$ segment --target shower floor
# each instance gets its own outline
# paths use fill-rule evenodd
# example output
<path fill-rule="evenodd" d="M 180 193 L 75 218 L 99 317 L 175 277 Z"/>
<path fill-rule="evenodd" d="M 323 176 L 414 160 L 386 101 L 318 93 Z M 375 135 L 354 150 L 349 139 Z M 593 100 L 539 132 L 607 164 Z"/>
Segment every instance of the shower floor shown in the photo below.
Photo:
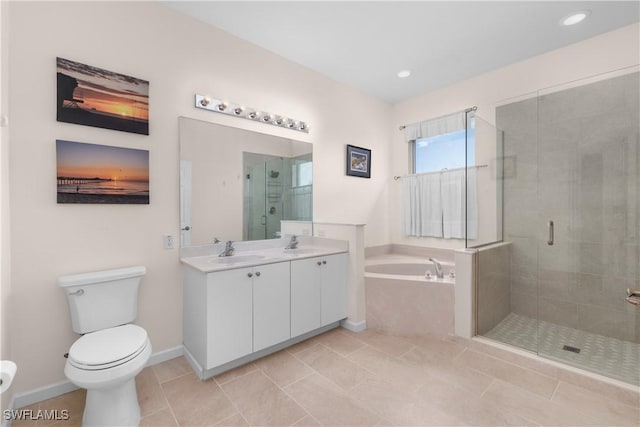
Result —
<path fill-rule="evenodd" d="M 587 332 L 511 313 L 484 336 L 491 339 L 538 353 L 541 356 L 636 385 L 640 385 L 640 373 L 638 369 L 640 362 L 640 344 L 634 343 Z M 565 346 L 581 349 L 579 353 L 566 350 Z"/>

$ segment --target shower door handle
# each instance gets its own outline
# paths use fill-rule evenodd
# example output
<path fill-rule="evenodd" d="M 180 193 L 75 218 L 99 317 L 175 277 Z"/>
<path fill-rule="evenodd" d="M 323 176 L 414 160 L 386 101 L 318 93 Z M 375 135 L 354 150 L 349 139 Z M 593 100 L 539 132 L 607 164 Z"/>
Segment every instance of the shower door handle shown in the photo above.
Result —
<path fill-rule="evenodd" d="M 547 244 L 551 246 L 552 245 L 554 244 L 554 223 L 551 219 L 548 223 L 548 239 Z"/>

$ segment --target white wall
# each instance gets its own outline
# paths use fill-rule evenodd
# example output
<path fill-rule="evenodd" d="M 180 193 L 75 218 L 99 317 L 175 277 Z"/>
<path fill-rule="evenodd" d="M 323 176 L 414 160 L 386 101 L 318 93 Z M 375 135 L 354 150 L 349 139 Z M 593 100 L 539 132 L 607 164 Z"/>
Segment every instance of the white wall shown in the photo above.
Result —
<path fill-rule="evenodd" d="M 4 123 L 8 110 L 8 48 L 9 44 L 8 17 L 8 8 L 6 2 L 0 2 L 0 112 L 0 251 L 0 360 L 11 359 L 12 355 L 10 345 L 11 304 L 10 297 L 11 293 L 10 266 L 11 255 L 10 250 L 10 237 L 9 182 L 9 166 L 8 123 Z M 15 387 L 11 387 L 8 391 L 2 394 L 1 398 L 0 410 L 8 409 Z"/>
<path fill-rule="evenodd" d="M 394 105 L 392 124 L 391 171 L 393 175 L 404 175 L 408 173 L 408 150 L 399 126 L 437 117 L 477 105 L 477 115 L 495 125 L 495 107 L 505 100 L 577 80 L 635 65 L 640 64 L 640 24 L 635 24 L 612 32 L 508 66 L 439 90 L 428 93 Z M 392 243 L 447 248 L 464 248 L 464 241 L 432 238 L 415 238 L 404 236 L 402 232 L 401 215 L 401 190 L 399 181 L 390 187 L 390 231 Z M 483 228 L 483 221 L 495 221 L 495 216 L 481 211 L 479 226 Z"/>
<path fill-rule="evenodd" d="M 64 354 L 76 337 L 71 330 L 67 302 L 55 279 L 63 274 L 135 264 L 145 265 L 148 272 L 141 286 L 138 323 L 147 329 L 155 351 L 171 348 L 182 343 L 182 292 L 178 250 L 162 250 L 162 234 L 179 236 L 178 223 L 178 115 L 216 122 L 291 137 L 292 131 L 194 109 L 193 96 L 198 92 L 307 121 L 312 128 L 307 140 L 314 145 L 314 216 L 317 221 L 367 223 L 368 246 L 388 243 L 387 185 L 389 176 L 388 159 L 390 106 L 153 2 L 90 2 L 11 2 L 9 70 L 11 76 L 9 96 L 10 129 L 11 259 L 12 294 L 9 305 L 16 308 L 11 325 L 12 352 L 22 370 L 14 386 L 17 393 L 63 380 Z M 56 56 L 126 74 L 150 81 L 150 136 L 146 136 L 55 122 Z M 55 139 L 121 146 L 150 150 L 150 205 L 56 205 Z M 344 153 L 346 143 L 372 148 L 372 180 L 345 177 Z"/>

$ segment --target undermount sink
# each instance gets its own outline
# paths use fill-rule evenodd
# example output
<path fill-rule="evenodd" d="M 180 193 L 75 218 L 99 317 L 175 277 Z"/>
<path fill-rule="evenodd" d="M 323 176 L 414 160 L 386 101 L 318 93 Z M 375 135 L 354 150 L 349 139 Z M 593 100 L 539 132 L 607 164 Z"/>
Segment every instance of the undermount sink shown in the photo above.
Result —
<path fill-rule="evenodd" d="M 213 258 L 208 263 L 225 264 L 229 264 L 254 261 L 260 260 L 265 258 L 265 256 L 259 255 L 243 255 L 233 256 Z"/>

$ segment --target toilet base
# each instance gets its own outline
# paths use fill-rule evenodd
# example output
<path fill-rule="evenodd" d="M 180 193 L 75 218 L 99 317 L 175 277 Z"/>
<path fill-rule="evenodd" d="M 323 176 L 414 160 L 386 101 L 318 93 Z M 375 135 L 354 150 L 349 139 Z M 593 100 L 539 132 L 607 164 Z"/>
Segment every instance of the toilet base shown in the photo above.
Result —
<path fill-rule="evenodd" d="M 138 402 L 135 381 L 135 377 L 122 384 L 113 387 L 101 389 L 88 389 L 87 391 L 85 408 L 83 418 L 83 427 L 87 427 L 100 426 L 104 427 L 123 426 L 138 426 L 140 419 L 140 408 Z"/>

